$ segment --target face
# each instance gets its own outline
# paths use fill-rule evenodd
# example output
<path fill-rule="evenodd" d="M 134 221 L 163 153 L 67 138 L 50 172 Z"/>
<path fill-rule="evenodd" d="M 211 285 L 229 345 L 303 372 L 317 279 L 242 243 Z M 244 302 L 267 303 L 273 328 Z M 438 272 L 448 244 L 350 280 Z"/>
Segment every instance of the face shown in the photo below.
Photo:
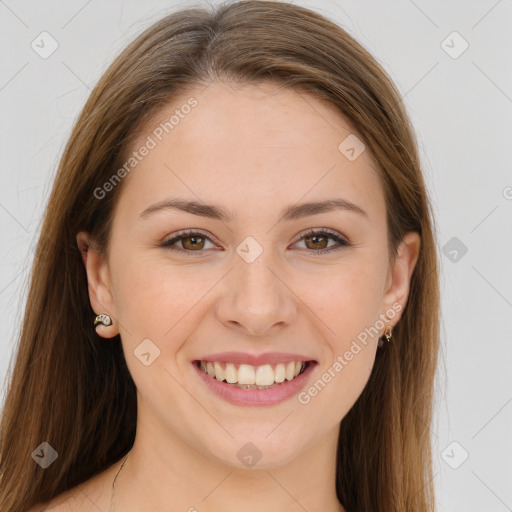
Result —
<path fill-rule="evenodd" d="M 280 89 L 275 84 L 244 85 L 213 82 L 206 88 L 192 89 L 160 112 L 144 131 L 132 149 L 145 154 L 127 175 L 115 210 L 108 259 L 90 249 L 84 260 L 88 272 L 90 301 L 96 313 L 110 313 L 115 325 L 100 331 L 106 338 L 120 332 L 126 361 L 138 391 L 139 419 L 150 431 L 177 441 L 212 459 L 243 468 L 242 445 L 249 455 L 263 454 L 259 467 L 273 467 L 298 457 L 336 433 L 340 422 L 363 391 L 371 373 L 377 350 L 377 341 L 387 324 L 395 325 L 406 302 L 409 282 L 420 244 L 416 233 L 408 234 L 395 263 L 389 260 L 385 202 L 375 163 L 367 150 L 358 155 L 362 138 L 330 104 L 303 92 Z M 260 383 L 271 388 L 244 389 L 232 381 Z M 161 124 L 175 114 L 171 129 L 163 130 Z M 84 242 L 87 234 L 81 233 L 77 240 Z M 202 372 L 199 361 L 209 364 Z M 307 208 L 304 203 L 324 204 Z"/>

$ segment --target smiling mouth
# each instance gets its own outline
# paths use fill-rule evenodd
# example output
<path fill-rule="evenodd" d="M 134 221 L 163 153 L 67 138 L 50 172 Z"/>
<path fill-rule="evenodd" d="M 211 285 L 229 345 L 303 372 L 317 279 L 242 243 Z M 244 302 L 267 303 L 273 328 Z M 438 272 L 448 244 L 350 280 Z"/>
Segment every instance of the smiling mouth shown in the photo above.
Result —
<path fill-rule="evenodd" d="M 199 369 L 213 379 L 243 389 L 270 389 L 276 387 L 293 380 L 304 372 L 314 361 L 292 361 L 281 363 L 256 366 L 245 364 L 205 361 L 202 360 L 194 362 Z"/>

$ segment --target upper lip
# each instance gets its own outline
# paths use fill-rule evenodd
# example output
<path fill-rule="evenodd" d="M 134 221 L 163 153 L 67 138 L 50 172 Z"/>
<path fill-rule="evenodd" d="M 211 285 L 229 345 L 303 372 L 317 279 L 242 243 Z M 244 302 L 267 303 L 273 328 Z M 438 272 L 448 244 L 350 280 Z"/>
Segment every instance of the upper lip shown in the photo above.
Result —
<path fill-rule="evenodd" d="M 290 353 L 272 352 L 255 355 L 241 352 L 223 352 L 208 355 L 200 358 L 199 361 L 221 362 L 225 362 L 241 364 L 247 364 L 255 366 L 260 366 L 266 364 L 285 363 L 295 361 L 315 361 L 312 358 L 297 354 Z"/>

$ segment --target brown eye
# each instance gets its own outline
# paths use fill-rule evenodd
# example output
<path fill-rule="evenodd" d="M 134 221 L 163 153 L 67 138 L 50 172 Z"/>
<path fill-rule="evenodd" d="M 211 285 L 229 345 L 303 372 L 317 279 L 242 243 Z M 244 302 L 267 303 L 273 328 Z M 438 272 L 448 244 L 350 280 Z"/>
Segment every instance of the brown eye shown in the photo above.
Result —
<path fill-rule="evenodd" d="M 315 235 L 311 235 L 313 236 L 303 237 L 306 242 L 306 246 L 311 249 L 323 249 L 327 248 L 328 241 L 329 237 Z M 308 241 L 311 241 L 311 247 L 308 243 Z"/>
<path fill-rule="evenodd" d="M 304 242 L 306 249 L 310 249 L 309 252 L 315 256 L 331 252 L 337 251 L 346 247 L 350 246 L 350 243 L 339 234 L 337 232 L 323 229 L 325 230 L 311 230 L 303 234 L 299 242 L 305 241 Z M 329 239 L 334 241 L 337 243 L 329 245 Z"/>
<path fill-rule="evenodd" d="M 349 242 L 336 232 L 323 229 L 325 230 L 311 230 L 303 234 L 299 242 L 304 241 L 307 251 L 315 256 L 339 250 L 344 248 L 350 246 Z M 209 247 L 205 247 L 206 242 L 212 243 L 212 237 L 206 235 L 199 231 L 186 230 L 178 233 L 170 239 L 163 242 L 161 246 L 169 250 L 180 251 L 187 254 L 196 253 L 201 254 Z M 335 244 L 329 245 L 329 240 L 334 240 Z M 175 244 L 181 241 L 181 248 Z"/>
<path fill-rule="evenodd" d="M 181 238 L 182 244 L 185 249 L 191 249 L 189 250 L 198 249 L 202 249 L 204 245 L 205 237 L 201 237 L 190 235 L 191 236 L 186 236 Z"/>
<path fill-rule="evenodd" d="M 161 246 L 168 249 L 173 250 L 191 253 L 194 252 L 202 252 L 207 242 L 211 242 L 211 238 L 202 233 L 194 231 L 182 231 L 171 238 L 163 242 Z M 181 242 L 181 247 L 175 245 L 177 242 Z"/>

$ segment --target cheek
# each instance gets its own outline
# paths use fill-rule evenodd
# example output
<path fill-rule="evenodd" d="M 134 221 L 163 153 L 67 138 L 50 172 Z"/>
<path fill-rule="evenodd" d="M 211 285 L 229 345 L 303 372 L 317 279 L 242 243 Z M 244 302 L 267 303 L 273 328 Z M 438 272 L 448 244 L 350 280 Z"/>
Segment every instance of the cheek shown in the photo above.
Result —
<path fill-rule="evenodd" d="M 378 319 L 379 303 L 377 299 L 379 289 L 377 279 L 372 279 L 372 275 L 353 271 L 349 273 L 339 272 L 337 277 L 327 280 L 322 290 L 308 296 L 305 301 L 320 321 L 316 321 L 316 325 L 321 327 L 325 350 L 322 351 L 323 359 L 315 378 L 299 399 L 301 404 L 321 411 L 327 425 L 340 421 L 352 407 L 364 389 L 372 372 L 377 349 L 378 330 L 375 326 Z"/>
<path fill-rule="evenodd" d="M 337 356 L 334 361 L 317 374 L 317 377 L 299 398 L 302 404 L 311 405 L 323 413 L 326 424 L 337 423 L 343 419 L 353 406 L 363 391 L 370 377 L 375 357 L 375 349 L 371 346 L 358 343 L 358 346 L 352 345 L 350 349 Z"/>
<path fill-rule="evenodd" d="M 340 353 L 344 352 L 348 344 L 361 333 L 373 326 L 378 318 L 382 297 L 383 269 L 374 264 L 368 265 L 352 261 L 332 268 L 327 272 L 322 273 L 302 282 L 301 286 L 293 288 L 297 294 L 317 317 L 325 328 L 325 336 L 330 342 L 333 352 Z"/>
<path fill-rule="evenodd" d="M 158 345 L 166 343 L 177 335 L 177 331 L 185 325 L 194 315 L 188 314 L 201 299 L 204 294 L 205 281 L 192 274 L 186 267 L 173 265 L 158 258 L 136 255 L 130 257 L 126 257 L 117 270 L 116 300 L 116 306 L 119 318 L 125 329 L 124 337 L 128 336 L 133 344 L 140 338 L 152 338 Z"/>
<path fill-rule="evenodd" d="M 356 265 L 353 261 L 345 266 L 340 266 L 323 276 L 316 275 L 315 286 L 305 286 L 298 293 L 313 313 L 314 322 L 321 330 L 326 349 L 323 353 L 323 362 L 312 385 L 306 392 L 301 403 L 316 402 L 316 406 L 323 410 L 334 421 L 338 421 L 345 416 L 360 395 L 367 383 L 374 364 L 379 333 L 379 308 L 381 300 L 384 264 L 371 263 L 365 264 L 362 260 Z"/>

